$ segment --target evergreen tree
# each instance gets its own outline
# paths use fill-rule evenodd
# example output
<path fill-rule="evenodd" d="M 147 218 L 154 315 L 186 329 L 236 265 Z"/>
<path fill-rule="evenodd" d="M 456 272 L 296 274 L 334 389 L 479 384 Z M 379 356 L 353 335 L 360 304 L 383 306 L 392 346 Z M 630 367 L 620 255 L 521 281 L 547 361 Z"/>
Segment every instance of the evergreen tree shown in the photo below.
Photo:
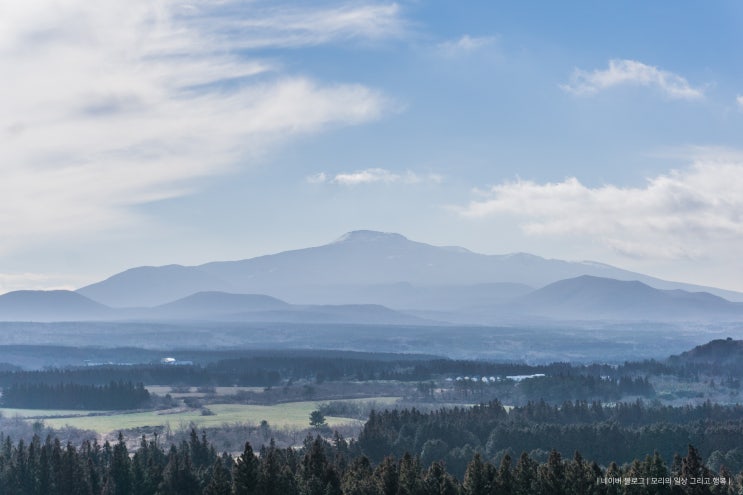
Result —
<path fill-rule="evenodd" d="M 457 495 L 459 491 L 457 482 L 446 471 L 441 462 L 436 461 L 432 463 L 423 478 L 423 483 L 424 493 L 434 495 Z"/>
<path fill-rule="evenodd" d="M 163 478 L 158 489 L 158 494 L 163 495 L 196 495 L 200 493 L 199 483 L 191 462 L 187 447 L 179 449 L 172 446 L 168 458 L 168 462 L 163 471 Z"/>
<path fill-rule="evenodd" d="M 334 466 L 328 462 L 325 450 L 326 446 L 321 437 L 317 436 L 312 442 L 309 447 L 303 458 L 301 468 L 301 483 L 300 485 L 302 493 L 306 495 L 333 495 L 340 494 L 340 480 Z"/>
<path fill-rule="evenodd" d="M 463 483 L 463 492 L 467 495 L 488 495 L 490 489 L 486 473 L 485 466 L 479 453 L 476 453 L 468 465 L 465 472 Z"/>
<path fill-rule="evenodd" d="M 232 491 L 230 473 L 228 469 L 225 465 L 225 461 L 230 462 L 232 458 L 217 458 L 212 467 L 210 474 L 210 478 L 203 492 L 204 495 L 231 495 Z"/>
<path fill-rule="evenodd" d="M 493 495 L 510 495 L 514 490 L 514 482 L 513 475 L 511 471 L 511 466 L 512 460 L 509 454 L 507 452 L 503 457 L 500 464 L 496 477 L 493 489 L 492 491 Z"/>
<path fill-rule="evenodd" d="M 374 472 L 374 476 L 376 483 L 377 493 L 384 495 L 396 495 L 398 484 L 398 472 L 396 463 L 393 456 L 386 456 L 383 460 L 377 467 Z"/>
<path fill-rule="evenodd" d="M 410 454 L 406 452 L 400 461 L 399 466 L 398 495 L 418 495 L 421 491 L 420 465 L 418 458 L 413 458 Z"/>
<path fill-rule="evenodd" d="M 376 493 L 372 479 L 373 471 L 369 459 L 365 456 L 360 456 L 352 461 L 350 465 L 346 470 L 341 481 L 341 488 L 344 495 L 364 495 Z"/>
<path fill-rule="evenodd" d="M 251 495 L 257 492 L 259 472 L 259 462 L 256 458 L 249 442 L 246 442 L 243 453 L 237 459 L 233 471 L 233 493 L 236 495 Z"/>
<path fill-rule="evenodd" d="M 594 474 L 588 463 L 586 463 L 580 453 L 576 451 L 572 460 L 566 464 L 566 492 L 569 494 L 586 494 L 590 493 L 591 489 L 595 484 L 595 479 Z"/>
<path fill-rule="evenodd" d="M 51 467 L 50 459 L 51 451 L 51 438 L 47 437 L 45 444 L 40 449 L 38 475 L 37 474 L 38 482 L 38 493 L 43 494 L 52 494 L 53 492 L 52 486 Z"/>
<path fill-rule="evenodd" d="M 514 493 L 517 495 L 531 495 L 537 491 L 537 463 L 525 452 L 523 452 L 520 457 L 515 470 L 515 482 Z"/>
<path fill-rule="evenodd" d="M 565 488 L 565 466 L 561 458 L 560 453 L 553 449 L 550 453 L 547 462 L 539 467 L 538 474 L 539 493 L 547 495 L 562 495 L 566 493 Z"/>
<path fill-rule="evenodd" d="M 681 476 L 688 480 L 692 479 L 707 478 L 712 477 L 710 472 L 704 465 L 697 449 L 693 446 L 689 444 L 687 455 L 682 459 Z M 702 484 L 693 484 L 689 483 L 684 488 L 684 493 L 691 495 L 702 495 L 710 493 L 709 486 Z"/>
<path fill-rule="evenodd" d="M 128 495 L 132 493 L 132 482 L 131 463 L 123 435 L 120 431 L 118 438 L 118 443 L 113 447 L 112 458 L 110 468 L 110 478 L 113 483 L 113 493 L 116 495 Z"/>

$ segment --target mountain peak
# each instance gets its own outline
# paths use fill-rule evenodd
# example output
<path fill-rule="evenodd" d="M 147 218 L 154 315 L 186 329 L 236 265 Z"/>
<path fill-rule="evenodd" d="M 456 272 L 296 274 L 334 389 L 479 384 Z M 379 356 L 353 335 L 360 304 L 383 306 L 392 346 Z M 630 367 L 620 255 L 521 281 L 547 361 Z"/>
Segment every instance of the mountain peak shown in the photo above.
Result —
<path fill-rule="evenodd" d="M 355 230 L 357 231 L 352 231 L 345 234 L 336 240 L 335 243 L 356 242 L 370 242 L 393 241 L 404 241 L 409 240 L 401 234 L 366 230 Z"/>

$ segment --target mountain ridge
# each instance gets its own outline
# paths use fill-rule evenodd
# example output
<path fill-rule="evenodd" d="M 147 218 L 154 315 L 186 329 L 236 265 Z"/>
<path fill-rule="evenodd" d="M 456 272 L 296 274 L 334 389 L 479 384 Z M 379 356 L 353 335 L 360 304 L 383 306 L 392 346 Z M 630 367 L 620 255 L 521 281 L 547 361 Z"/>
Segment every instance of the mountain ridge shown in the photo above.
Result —
<path fill-rule="evenodd" d="M 220 292 L 199 292 L 173 302 L 150 308 L 110 308 L 73 291 L 58 290 L 54 291 L 16 291 L 0 295 L 0 321 L 62 322 L 67 321 L 194 321 L 318 323 L 389 324 L 442 324 L 435 321 L 407 314 L 379 305 L 293 305 L 269 296 L 258 294 L 235 294 Z"/>
<path fill-rule="evenodd" d="M 216 261 L 194 266 L 168 265 L 161 267 L 136 267 L 81 288 L 77 292 L 101 303 L 114 307 L 158 306 L 201 291 L 266 294 L 296 304 L 318 304 L 389 303 L 382 292 L 366 300 L 360 299 L 372 287 L 406 283 L 415 289 L 393 309 L 438 309 L 442 296 L 433 299 L 424 293 L 431 287 L 449 287 L 452 298 L 463 287 L 502 283 L 539 288 L 560 280 L 586 275 L 623 280 L 638 280 L 659 289 L 703 290 L 743 302 L 743 294 L 719 289 L 662 280 L 597 262 L 573 262 L 544 258 L 526 253 L 491 255 L 476 253 L 454 246 L 440 247 L 410 240 L 401 234 L 361 230 L 347 233 L 328 244 L 292 250 L 234 261 Z"/>
<path fill-rule="evenodd" d="M 575 278 L 558 281 L 516 299 L 508 306 L 511 312 L 561 319 L 627 320 L 704 320 L 713 319 L 720 320 L 743 317 L 743 303 L 732 302 L 706 292 L 690 292 L 677 289 L 671 290 L 657 289 L 639 281 L 625 281 L 584 275 Z"/>

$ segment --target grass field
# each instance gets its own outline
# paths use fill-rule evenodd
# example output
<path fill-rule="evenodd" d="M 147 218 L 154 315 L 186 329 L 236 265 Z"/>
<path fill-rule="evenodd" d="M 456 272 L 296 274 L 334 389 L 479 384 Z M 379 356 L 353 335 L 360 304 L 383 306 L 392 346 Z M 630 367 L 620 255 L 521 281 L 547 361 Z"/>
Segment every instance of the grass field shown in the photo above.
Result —
<path fill-rule="evenodd" d="M 305 428 L 309 426 L 309 414 L 318 407 L 319 402 L 325 403 L 334 401 L 307 401 L 286 403 L 269 406 L 234 404 L 211 404 L 207 406 L 214 414 L 210 416 L 202 416 L 200 410 L 191 409 L 167 411 L 154 411 L 131 413 L 119 413 L 82 416 L 83 411 L 66 411 L 70 417 L 51 417 L 62 416 L 63 411 L 5 409 L 3 413 L 6 417 L 43 417 L 46 425 L 56 428 L 68 426 L 95 431 L 104 434 L 119 430 L 169 424 L 174 429 L 192 422 L 201 427 L 211 427 L 234 423 L 252 423 L 257 425 L 264 419 L 273 427 Z M 344 402 L 359 402 L 373 401 L 381 405 L 390 405 L 398 401 L 399 397 L 375 397 L 377 398 L 344 400 Z M 338 417 L 326 417 L 327 422 L 330 427 L 354 424 L 360 424 L 360 420 Z"/>
<path fill-rule="evenodd" d="M 0 414 L 5 418 L 18 418 L 27 419 L 42 418 L 46 420 L 46 418 L 57 417 L 86 416 L 92 414 L 103 413 L 100 411 L 78 410 L 64 410 L 42 409 L 26 409 L 4 408 L 0 408 Z"/>

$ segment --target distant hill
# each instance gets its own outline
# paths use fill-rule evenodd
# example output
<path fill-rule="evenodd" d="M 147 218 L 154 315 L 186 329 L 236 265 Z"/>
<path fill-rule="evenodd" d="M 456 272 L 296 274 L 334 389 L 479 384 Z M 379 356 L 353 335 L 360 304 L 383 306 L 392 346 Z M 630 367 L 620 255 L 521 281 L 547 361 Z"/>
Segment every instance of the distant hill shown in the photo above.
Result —
<path fill-rule="evenodd" d="M 112 307 L 157 306 L 203 291 L 216 291 L 251 294 L 267 294 L 295 304 L 341 304 L 360 303 L 383 304 L 394 309 L 424 309 L 435 310 L 498 303 L 524 294 L 531 288 L 537 288 L 564 279 L 585 275 L 622 280 L 639 280 L 656 288 L 666 289 L 705 290 L 730 298 L 743 298 L 741 294 L 665 281 L 595 262 L 571 262 L 548 259 L 524 253 L 501 255 L 477 254 L 460 247 L 440 247 L 412 241 L 399 234 L 370 231 L 354 231 L 329 244 L 237 261 L 214 262 L 192 267 L 176 265 L 134 268 L 78 290 L 80 294 Z"/>
<path fill-rule="evenodd" d="M 229 321 L 254 322 L 308 323 L 335 323 L 358 324 L 391 325 L 441 325 L 441 322 L 410 315 L 381 306 L 368 304 L 369 305 L 320 305 L 294 306 L 288 310 L 280 310 L 243 313 L 229 315 Z"/>
<path fill-rule="evenodd" d="M 235 294 L 220 292 L 200 292 L 167 304 L 151 308 L 133 308 L 113 309 L 92 301 L 81 295 L 70 291 L 17 291 L 0 296 L 0 321 L 34 321 L 38 322 L 65 321 L 173 321 L 177 320 L 198 321 L 310 323 L 332 323 L 416 325 L 433 324 L 437 322 L 420 318 L 377 305 L 292 305 L 270 296 L 251 294 Z"/>
<path fill-rule="evenodd" d="M 167 265 L 159 267 L 144 266 L 130 269 L 115 275 L 102 282 L 90 285 L 77 291 L 78 293 L 107 305 L 115 307 L 130 307 L 153 306 L 173 301 L 200 292 L 216 291 L 233 292 L 228 282 L 196 268 L 177 265 Z"/>
<path fill-rule="evenodd" d="M 696 347 L 679 355 L 669 357 L 669 361 L 675 364 L 696 363 L 737 364 L 743 362 L 743 340 L 733 340 L 731 337 L 726 339 L 717 339 Z"/>
<path fill-rule="evenodd" d="M 0 321 L 63 321 L 104 319 L 112 316 L 112 310 L 75 292 L 63 290 L 42 291 L 21 290 L 0 295 Z"/>
<path fill-rule="evenodd" d="M 266 311 L 288 309 L 292 307 L 288 303 L 266 295 L 250 294 L 238 294 L 213 291 L 209 292 L 199 292 L 176 301 L 153 308 L 146 312 L 149 316 L 186 318 L 191 317 L 201 317 L 234 314 L 244 312 Z"/>
<path fill-rule="evenodd" d="M 521 314 L 566 320 L 567 319 L 583 320 L 587 319 L 642 320 L 674 321 L 683 320 L 727 320 L 743 317 L 743 304 L 732 302 L 705 292 L 690 292 L 679 290 L 659 290 L 638 281 L 623 281 L 584 275 L 576 278 L 559 281 L 515 299 L 508 307 L 509 311 Z"/>
<path fill-rule="evenodd" d="M 423 324 L 436 322 L 409 315 L 378 305 L 292 305 L 270 296 L 251 294 L 236 294 L 217 292 L 202 292 L 153 308 L 122 309 L 119 314 L 129 319 L 156 320 L 189 320 L 243 322 L 319 323 L 393 324 Z"/>

